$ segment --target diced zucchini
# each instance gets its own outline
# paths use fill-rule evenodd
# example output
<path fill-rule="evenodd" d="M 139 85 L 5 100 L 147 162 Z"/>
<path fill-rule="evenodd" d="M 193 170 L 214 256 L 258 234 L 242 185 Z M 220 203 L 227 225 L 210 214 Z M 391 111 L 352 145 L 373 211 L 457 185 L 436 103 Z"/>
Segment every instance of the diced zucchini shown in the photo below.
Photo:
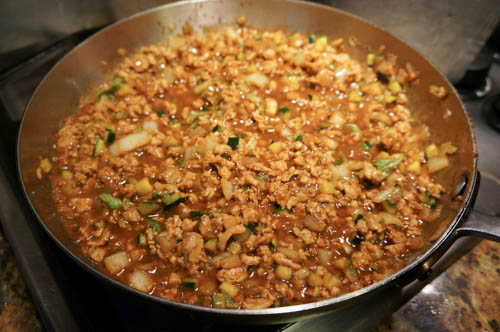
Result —
<path fill-rule="evenodd" d="M 424 192 L 420 194 L 419 198 L 421 201 L 423 203 L 427 205 L 432 209 L 436 208 L 438 204 L 438 203 L 437 199 L 431 196 L 426 192 Z"/>
<path fill-rule="evenodd" d="M 370 53 L 367 55 L 366 64 L 369 66 L 373 66 L 375 62 L 375 55 L 374 53 Z"/>
<path fill-rule="evenodd" d="M 297 141 L 301 142 L 303 139 L 302 135 L 299 134 L 295 136 L 294 139 L 296 141 Z"/>
<path fill-rule="evenodd" d="M 390 104 L 396 101 L 397 97 L 389 93 L 386 93 L 384 96 L 384 101 L 385 103 Z"/>
<path fill-rule="evenodd" d="M 238 146 L 240 137 L 236 136 L 238 137 L 229 137 L 227 143 L 231 148 L 232 150 L 236 150 Z"/>
<path fill-rule="evenodd" d="M 319 190 L 321 193 L 328 194 L 333 194 L 335 191 L 335 186 L 333 182 L 329 181 L 322 181 L 319 185 Z"/>
<path fill-rule="evenodd" d="M 176 193 L 172 195 L 166 194 L 162 195 L 162 201 L 165 206 L 165 208 L 171 208 L 178 205 L 179 204 L 186 201 L 187 199 L 187 197 L 182 197 L 177 193 Z"/>
<path fill-rule="evenodd" d="M 215 308 L 225 308 L 226 299 L 224 295 L 225 294 L 215 292 L 213 293 L 212 294 L 212 307 Z"/>
<path fill-rule="evenodd" d="M 391 214 L 395 214 L 397 211 L 397 206 L 390 201 L 390 200 L 387 199 L 382 202 L 382 203 L 384 210 Z"/>
<path fill-rule="evenodd" d="M 144 178 L 138 182 L 135 186 L 136 190 L 139 194 L 140 195 L 145 195 L 151 193 L 153 189 L 153 186 L 152 186 L 147 178 Z"/>
<path fill-rule="evenodd" d="M 290 280 L 292 276 L 292 271 L 290 267 L 282 265 L 278 265 L 275 270 L 275 275 L 279 278 L 283 280 Z"/>
<path fill-rule="evenodd" d="M 233 235 L 233 238 L 237 241 L 241 243 L 245 242 L 250 236 L 252 234 L 252 230 L 248 227 L 245 227 L 245 232 L 238 234 Z"/>
<path fill-rule="evenodd" d="M 401 92 L 402 91 L 402 87 L 401 86 L 397 80 L 391 80 L 388 86 L 389 89 L 393 94 L 397 94 Z"/>
<path fill-rule="evenodd" d="M 233 254 L 239 254 L 241 251 L 241 247 L 242 249 L 241 243 L 237 241 L 232 241 L 234 242 L 231 242 L 227 249 L 229 249 L 227 250 Z"/>
<path fill-rule="evenodd" d="M 284 119 L 289 119 L 292 115 L 292 114 L 291 110 L 286 107 L 282 107 L 278 110 L 280 114 L 280 116 Z"/>
<path fill-rule="evenodd" d="M 70 171 L 66 169 L 65 169 L 61 171 L 62 175 L 62 178 L 67 181 L 72 179 L 73 177 L 73 173 Z"/>
<path fill-rule="evenodd" d="M 99 154 L 104 150 L 105 146 L 105 142 L 100 138 L 98 138 L 94 147 L 93 154 L 94 157 L 98 157 Z"/>
<path fill-rule="evenodd" d="M 205 249 L 211 251 L 209 252 L 215 253 L 217 251 L 217 247 L 218 239 L 216 238 L 211 238 L 205 242 Z"/>
<path fill-rule="evenodd" d="M 349 102 L 358 103 L 363 102 L 364 100 L 364 99 L 359 92 L 355 90 L 351 90 L 348 97 Z"/>
<path fill-rule="evenodd" d="M 377 71 L 377 79 L 381 82 L 385 84 L 388 84 L 390 81 L 389 77 L 387 75 L 380 71 Z"/>
<path fill-rule="evenodd" d="M 328 42 L 328 38 L 326 35 L 322 35 L 316 39 L 314 44 L 314 48 L 313 48 L 315 51 L 322 52 L 324 51 L 326 47 Z"/>
<path fill-rule="evenodd" d="M 95 222 L 94 225 L 97 229 L 100 229 L 104 228 L 104 221 L 97 221 L 99 222 Z"/>
<path fill-rule="evenodd" d="M 272 214 L 275 215 L 279 215 L 284 214 L 288 212 L 288 209 L 285 207 L 278 206 L 273 210 Z"/>
<path fill-rule="evenodd" d="M 111 195 L 107 193 L 104 193 L 98 196 L 103 201 L 108 205 L 110 209 L 119 209 L 123 207 L 123 203 L 121 199 L 115 198 Z"/>
<path fill-rule="evenodd" d="M 186 291 L 195 291 L 197 287 L 197 281 L 193 279 L 185 279 L 181 281 L 181 288 Z"/>
<path fill-rule="evenodd" d="M 229 282 L 224 281 L 219 285 L 219 289 L 224 293 L 232 297 L 236 296 L 239 292 L 239 291 L 238 287 Z"/>
<path fill-rule="evenodd" d="M 424 151 L 425 152 L 425 156 L 428 160 L 429 159 L 438 155 L 439 151 L 436 145 L 435 144 L 431 144 L 427 146 Z"/>
<path fill-rule="evenodd" d="M 408 171 L 416 174 L 420 174 L 421 170 L 421 165 L 419 161 L 414 161 L 407 167 Z"/>
<path fill-rule="evenodd" d="M 232 309 L 238 308 L 238 304 L 234 301 L 232 297 L 226 294 L 224 294 L 225 300 L 225 304 L 226 308 L 234 308 Z"/>
<path fill-rule="evenodd" d="M 106 144 L 112 144 L 114 142 L 115 138 L 115 134 L 113 130 L 108 128 L 106 128 L 106 136 L 105 138 Z"/>
<path fill-rule="evenodd" d="M 147 218 L 147 227 L 152 229 L 151 230 L 155 233 L 159 233 L 163 230 L 162 229 L 160 222 L 151 218 Z"/>
<path fill-rule="evenodd" d="M 140 232 L 137 236 L 136 240 L 137 244 L 137 245 L 141 245 L 141 246 L 146 244 L 146 238 L 145 234 L 141 233 Z"/>
<path fill-rule="evenodd" d="M 364 215 L 360 214 L 357 214 L 355 218 L 354 217 L 354 222 L 355 224 L 360 220 L 364 218 Z"/>
<path fill-rule="evenodd" d="M 201 219 L 202 216 L 206 214 L 205 212 L 201 211 L 190 211 L 191 218 L 194 220 L 198 220 Z"/>
<path fill-rule="evenodd" d="M 161 206 L 158 204 L 150 202 L 141 202 L 138 207 L 138 209 L 141 215 L 146 216 L 151 215 L 157 212 L 161 209 Z"/>
<path fill-rule="evenodd" d="M 362 149 L 365 151 L 369 151 L 372 147 L 372 145 L 367 141 L 363 141 L 362 144 Z"/>

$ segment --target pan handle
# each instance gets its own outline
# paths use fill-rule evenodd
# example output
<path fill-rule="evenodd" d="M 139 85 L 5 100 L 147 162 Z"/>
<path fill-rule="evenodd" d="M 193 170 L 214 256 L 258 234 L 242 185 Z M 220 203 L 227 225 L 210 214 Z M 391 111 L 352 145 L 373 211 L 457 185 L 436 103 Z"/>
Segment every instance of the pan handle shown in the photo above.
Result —
<path fill-rule="evenodd" d="M 500 217 L 488 215 L 474 209 L 471 212 L 469 216 L 465 222 L 455 230 L 457 237 L 468 236 L 475 236 L 498 242 L 500 242 Z"/>

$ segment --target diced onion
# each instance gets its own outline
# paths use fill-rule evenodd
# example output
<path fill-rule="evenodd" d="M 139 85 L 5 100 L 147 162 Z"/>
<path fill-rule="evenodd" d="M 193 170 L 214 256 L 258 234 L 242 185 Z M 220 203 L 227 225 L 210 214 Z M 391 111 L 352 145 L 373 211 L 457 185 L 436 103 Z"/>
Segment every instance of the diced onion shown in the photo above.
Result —
<path fill-rule="evenodd" d="M 150 292 L 152 289 L 154 285 L 153 281 L 149 274 L 141 270 L 136 270 L 130 274 L 129 277 L 129 281 L 132 287 L 144 292 Z"/>
<path fill-rule="evenodd" d="M 390 224 L 399 225 L 401 224 L 401 220 L 397 217 L 393 215 L 386 212 L 380 212 L 379 215 L 382 219 L 385 224 Z"/>
<path fill-rule="evenodd" d="M 221 182 L 222 190 L 224 197 L 228 200 L 230 200 L 232 198 L 234 190 L 233 184 L 229 181 L 226 179 L 222 179 Z"/>
<path fill-rule="evenodd" d="M 350 176 L 351 175 L 349 170 L 343 165 L 339 165 L 337 166 L 332 164 L 331 169 L 333 176 L 333 178 L 349 178 Z"/>
<path fill-rule="evenodd" d="M 435 172 L 447 167 L 449 164 L 448 158 L 445 156 L 437 156 L 429 159 L 427 163 L 428 171 L 431 173 Z"/>
<path fill-rule="evenodd" d="M 252 150 L 255 149 L 255 148 L 257 144 L 257 138 L 256 140 L 255 136 L 251 136 L 246 145 L 246 147 L 248 150 Z"/>
<path fill-rule="evenodd" d="M 304 219 L 304 225 L 309 229 L 316 232 L 320 232 L 323 231 L 326 226 L 327 225 L 323 222 L 318 220 L 310 215 L 306 215 L 306 216 Z"/>
<path fill-rule="evenodd" d="M 267 84 L 268 83 L 268 79 L 265 75 L 255 72 L 257 73 L 253 73 L 246 76 L 246 81 L 250 83 L 255 85 L 260 88 L 264 88 Z"/>
<path fill-rule="evenodd" d="M 320 248 L 318 252 L 318 255 L 320 263 L 325 266 L 330 264 L 331 253 L 329 250 L 322 248 Z"/>
<path fill-rule="evenodd" d="M 142 127 L 145 129 L 154 130 L 158 130 L 158 124 L 154 121 L 145 121 Z"/>
<path fill-rule="evenodd" d="M 395 189 L 396 188 L 392 187 L 382 191 L 372 199 L 376 203 L 380 203 L 386 200 L 391 198 L 391 196 L 395 190 Z"/>
<path fill-rule="evenodd" d="M 105 257 L 103 261 L 106 268 L 111 274 L 116 274 L 120 272 L 126 267 L 128 266 L 129 262 L 129 258 L 126 252 L 122 251 L 119 251 L 109 256 Z"/>
<path fill-rule="evenodd" d="M 109 148 L 109 150 L 112 156 L 116 156 L 126 152 L 129 152 L 149 143 L 152 137 L 145 131 L 141 131 L 136 133 L 130 134 L 121 138 L 113 143 Z"/>
<path fill-rule="evenodd" d="M 298 262 L 300 257 L 298 252 L 296 250 L 285 247 L 278 247 L 277 250 L 282 253 L 288 258 L 295 262 Z"/>

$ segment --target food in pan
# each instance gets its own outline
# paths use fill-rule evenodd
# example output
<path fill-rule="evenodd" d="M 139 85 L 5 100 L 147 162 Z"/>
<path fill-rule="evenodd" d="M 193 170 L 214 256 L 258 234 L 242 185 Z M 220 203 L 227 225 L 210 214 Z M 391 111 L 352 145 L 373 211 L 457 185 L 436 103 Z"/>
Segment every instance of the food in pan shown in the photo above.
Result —
<path fill-rule="evenodd" d="M 66 118 L 55 138 L 54 155 L 41 160 L 38 176 L 49 174 L 62 223 L 86 256 L 105 273 L 141 291 L 175 301 L 216 308 L 255 309 L 299 304 L 336 297 L 379 281 L 402 268 L 410 255 L 424 246 L 423 225 L 441 217 L 443 188 L 432 175 L 447 167 L 455 148 L 451 143 L 432 142 L 428 128 L 414 121 L 407 92 L 419 77 L 412 65 L 396 67 L 396 55 L 384 53 L 382 48 L 358 62 L 346 52 L 344 43 L 357 43 L 325 36 L 248 28 L 241 19 L 239 26 L 219 28 L 196 34 L 186 30 L 184 35 L 169 37 L 167 43 L 144 47 L 127 57 L 121 48 L 123 59 L 112 75 L 98 90 L 82 98 L 77 111 Z"/>

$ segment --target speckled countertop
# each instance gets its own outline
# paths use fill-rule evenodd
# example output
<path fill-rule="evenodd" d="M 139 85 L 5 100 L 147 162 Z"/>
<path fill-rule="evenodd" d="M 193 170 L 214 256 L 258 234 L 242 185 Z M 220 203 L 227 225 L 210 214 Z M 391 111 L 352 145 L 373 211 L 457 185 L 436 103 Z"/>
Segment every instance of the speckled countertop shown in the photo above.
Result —
<path fill-rule="evenodd" d="M 429 284 L 406 304 L 375 328 L 376 332 L 389 331 L 423 331 L 427 332 L 440 331 L 500 331 L 500 244 L 484 240 Z M 0 265 L 3 287 L 2 291 L 4 299 L 2 303 L 3 307 L 0 311 L 0 331 L 10 332 L 31 331 L 44 331 L 14 257 L 4 236 L 0 232 Z"/>

